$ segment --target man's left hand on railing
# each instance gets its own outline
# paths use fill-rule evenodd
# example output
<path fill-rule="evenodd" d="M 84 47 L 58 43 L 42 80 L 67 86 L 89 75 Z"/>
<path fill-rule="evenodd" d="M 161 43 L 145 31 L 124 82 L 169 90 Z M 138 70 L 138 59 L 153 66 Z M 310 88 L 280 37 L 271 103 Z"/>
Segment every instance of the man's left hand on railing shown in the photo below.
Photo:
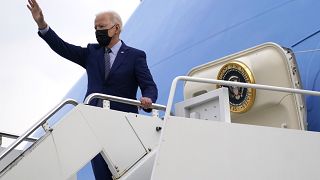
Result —
<path fill-rule="evenodd" d="M 150 98 L 146 97 L 141 97 L 140 100 L 142 108 L 147 109 L 149 109 L 150 108 L 152 104 L 152 100 Z"/>

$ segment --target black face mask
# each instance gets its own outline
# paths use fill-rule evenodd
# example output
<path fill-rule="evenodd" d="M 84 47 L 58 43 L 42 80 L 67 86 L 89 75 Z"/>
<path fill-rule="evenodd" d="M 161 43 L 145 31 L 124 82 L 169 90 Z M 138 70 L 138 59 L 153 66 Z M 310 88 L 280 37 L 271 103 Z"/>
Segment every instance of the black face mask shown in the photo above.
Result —
<path fill-rule="evenodd" d="M 108 30 L 106 29 L 102 30 L 96 30 L 95 35 L 96 33 L 96 38 L 98 42 L 101 47 L 105 47 L 108 46 L 112 38 L 113 37 L 109 37 L 108 32 Z"/>

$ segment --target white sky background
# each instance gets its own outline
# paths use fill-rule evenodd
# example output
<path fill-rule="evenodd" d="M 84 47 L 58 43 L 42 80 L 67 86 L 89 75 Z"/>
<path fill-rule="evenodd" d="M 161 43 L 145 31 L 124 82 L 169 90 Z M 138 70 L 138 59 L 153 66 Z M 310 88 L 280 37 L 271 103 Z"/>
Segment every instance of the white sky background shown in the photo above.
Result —
<path fill-rule="evenodd" d="M 28 0 L 1 1 L 0 22 L 0 81 L 1 85 L 0 94 L 0 131 L 20 134 L 30 127 L 33 123 L 37 121 L 52 108 L 61 101 L 64 96 L 85 71 L 79 66 L 62 58 L 53 52 L 45 42 L 38 36 L 36 23 L 34 22 L 30 13 L 26 6 Z M 88 1 L 80 0 L 37 0 L 42 8 L 46 21 L 62 39 L 73 44 L 85 46 L 89 43 L 95 42 L 94 19 L 97 13 L 107 10 L 113 10 L 119 13 L 125 23 L 139 3 L 139 0 L 92 0 Z"/>

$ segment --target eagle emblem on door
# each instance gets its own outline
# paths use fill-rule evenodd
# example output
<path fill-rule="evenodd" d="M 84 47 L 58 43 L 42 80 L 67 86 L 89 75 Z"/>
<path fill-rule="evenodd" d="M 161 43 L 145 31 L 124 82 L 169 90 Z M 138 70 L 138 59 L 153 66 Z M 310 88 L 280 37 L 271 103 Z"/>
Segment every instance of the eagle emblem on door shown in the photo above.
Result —
<path fill-rule="evenodd" d="M 223 87 L 227 87 L 229 91 L 229 96 L 230 108 L 231 112 L 240 113 L 246 112 L 253 106 L 255 98 L 256 93 L 255 89 L 250 88 L 246 88 L 234 86 L 223 86 Z M 225 64 L 222 68 L 221 68 L 218 74 L 217 79 L 219 80 L 223 80 L 237 82 L 241 82 L 254 84 L 255 82 L 253 74 L 250 70 L 244 63 L 236 61 Z M 217 85 L 217 89 L 218 88 L 222 87 L 221 85 Z"/>

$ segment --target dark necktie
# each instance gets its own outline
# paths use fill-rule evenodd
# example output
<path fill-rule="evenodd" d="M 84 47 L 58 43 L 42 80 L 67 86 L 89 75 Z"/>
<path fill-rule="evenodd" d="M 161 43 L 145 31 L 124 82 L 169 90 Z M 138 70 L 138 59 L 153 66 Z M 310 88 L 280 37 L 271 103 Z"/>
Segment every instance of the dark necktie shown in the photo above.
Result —
<path fill-rule="evenodd" d="M 110 72 L 111 67 L 110 58 L 110 57 L 109 53 L 113 52 L 110 50 L 112 49 L 106 48 L 104 55 L 105 63 L 105 78 L 106 80 L 108 76 Z"/>

